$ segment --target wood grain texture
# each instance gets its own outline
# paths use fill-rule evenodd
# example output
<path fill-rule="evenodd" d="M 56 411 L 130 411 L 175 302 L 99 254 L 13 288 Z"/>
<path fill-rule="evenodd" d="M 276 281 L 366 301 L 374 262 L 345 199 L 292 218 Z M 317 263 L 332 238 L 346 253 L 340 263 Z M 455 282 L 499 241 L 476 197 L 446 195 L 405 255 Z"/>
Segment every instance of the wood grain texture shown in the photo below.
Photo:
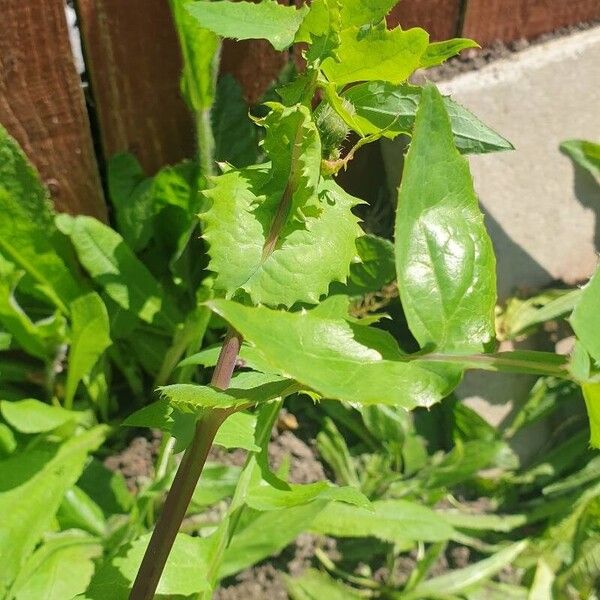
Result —
<path fill-rule="evenodd" d="M 135 154 L 149 175 L 164 165 L 173 163 L 193 154 L 194 138 L 192 119 L 179 93 L 179 79 L 181 60 L 176 34 L 173 25 L 167 0 L 78 0 L 78 11 L 84 49 L 100 131 L 101 143 L 105 159 L 119 152 L 127 151 Z"/>
<path fill-rule="evenodd" d="M 87 65 L 90 72 L 93 95 L 101 131 L 101 140 L 105 159 L 120 151 L 129 151 L 136 155 L 147 172 L 153 173 L 165 164 L 171 164 L 194 154 L 194 134 L 192 118 L 180 95 L 179 82 L 181 67 L 181 55 L 167 0 L 78 0 L 78 10 Z M 276 77 L 286 60 L 284 54 L 274 52 L 264 41 L 236 42 L 225 40 L 222 55 L 222 71 L 232 74 L 241 84 L 249 101 L 256 102 Z"/>
<path fill-rule="evenodd" d="M 233 75 L 243 88 L 246 100 L 251 104 L 257 103 L 279 74 L 289 58 L 288 52 L 277 52 L 265 40 L 239 41 L 225 40 L 223 44 L 223 51 L 221 59 L 221 72 Z"/>
<path fill-rule="evenodd" d="M 522 38 L 530 39 L 558 28 L 600 18 L 600 0 L 467 0 L 467 5 L 462 34 L 475 40 L 482 45 L 486 45 L 496 40 L 510 41 Z"/>
<path fill-rule="evenodd" d="M 75 214 L 88 214 L 106 221 L 106 211 L 92 143 L 89 124 L 79 77 L 75 67 L 69 42 L 63 0 L 0 0 L 0 13 L 2 21 L 0 28 L 0 122 L 20 144 L 48 187 L 58 210 Z"/>
<path fill-rule="evenodd" d="M 459 20 L 461 0 L 403 0 L 393 8 L 388 17 L 388 26 L 393 27 L 400 25 L 405 29 L 412 27 L 421 27 L 430 33 L 431 41 L 438 41 L 448 39 L 456 36 Z"/>

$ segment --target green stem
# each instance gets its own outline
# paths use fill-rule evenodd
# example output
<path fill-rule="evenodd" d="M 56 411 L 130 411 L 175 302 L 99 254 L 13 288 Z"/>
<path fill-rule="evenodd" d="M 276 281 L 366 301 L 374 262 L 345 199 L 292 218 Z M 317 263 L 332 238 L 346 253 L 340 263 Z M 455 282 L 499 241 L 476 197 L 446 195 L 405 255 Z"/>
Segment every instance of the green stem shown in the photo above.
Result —
<path fill-rule="evenodd" d="M 216 585 L 225 553 L 234 535 L 244 510 L 247 495 L 252 479 L 257 460 L 257 453 L 253 452 L 248 455 L 235 489 L 233 497 L 225 518 L 214 535 L 218 536 L 210 554 L 210 560 L 207 570 L 207 579 L 211 586 L 210 590 L 200 593 L 198 597 L 201 600 L 210 600 L 213 589 Z M 262 407 L 264 417 L 258 425 L 256 433 L 256 444 L 261 447 L 261 452 L 266 452 L 272 430 L 283 404 L 283 398 Z"/>
<path fill-rule="evenodd" d="M 196 137 L 198 154 L 198 162 L 200 175 L 206 177 L 214 175 L 215 171 L 214 163 L 215 149 L 215 141 L 212 128 L 211 117 L 211 108 L 198 110 L 195 114 Z"/>
<path fill-rule="evenodd" d="M 148 545 L 130 594 L 130 600 L 149 600 L 153 598 L 170 552 L 205 464 L 216 433 L 225 419 L 233 413 L 236 409 L 212 409 L 197 424 L 193 440 L 184 455 Z M 229 386 L 242 340 L 241 335 L 231 328 L 223 343 L 218 361 L 210 385 L 224 390 Z"/>

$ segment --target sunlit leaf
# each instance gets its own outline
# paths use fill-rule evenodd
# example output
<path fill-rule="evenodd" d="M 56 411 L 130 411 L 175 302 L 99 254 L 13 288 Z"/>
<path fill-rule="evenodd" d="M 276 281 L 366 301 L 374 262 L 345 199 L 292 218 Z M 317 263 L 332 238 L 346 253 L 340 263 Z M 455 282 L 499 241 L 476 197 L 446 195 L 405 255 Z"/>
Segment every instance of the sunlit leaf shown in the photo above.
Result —
<path fill-rule="evenodd" d="M 379 134 L 392 139 L 403 133 L 412 133 L 416 114 L 423 88 L 406 84 L 396 85 L 379 81 L 373 81 L 356 85 L 343 92 L 342 97 L 349 101 L 354 108 L 353 121 L 363 135 Z M 450 118 L 454 141 L 459 151 L 464 154 L 478 154 L 512 149 L 514 147 L 507 140 L 488 127 L 469 111 L 448 97 L 444 97 L 444 104 Z M 352 127 L 352 123 L 347 123 Z"/>
<path fill-rule="evenodd" d="M 600 178 L 600 144 L 589 141 L 581 140 L 571 140 L 563 142 L 560 146 L 560 150 L 565 154 L 571 158 L 574 162 L 588 171 L 597 178 Z"/>
<path fill-rule="evenodd" d="M 71 406 L 79 382 L 90 373 L 92 368 L 102 354 L 111 343 L 108 317 L 105 305 L 99 295 L 95 293 L 89 293 L 73 301 L 70 306 L 71 320 L 71 344 L 68 357 L 69 365 L 65 389 L 65 406 Z"/>
<path fill-rule="evenodd" d="M 328 319 L 315 316 L 311 312 L 291 313 L 259 307 L 247 307 L 225 300 L 210 301 L 211 308 L 232 324 L 257 351 L 263 360 L 282 375 L 296 379 L 300 384 L 329 398 L 369 404 L 395 404 L 408 408 L 431 405 L 449 393 L 460 377 L 460 372 L 437 365 L 431 370 L 417 360 L 407 361 L 384 332 L 362 326 L 353 326 L 341 319 Z"/>
<path fill-rule="evenodd" d="M 137 315 L 142 320 L 152 324 L 155 320 L 168 329 L 172 329 L 181 319 L 177 309 L 165 297 L 160 285 L 144 265 L 135 256 L 118 233 L 93 218 L 84 216 L 72 217 L 62 213 L 57 219 L 57 224 L 63 233 L 69 235 L 78 255 L 79 260 L 97 284 L 101 286 L 112 299 L 123 308 Z"/>
<path fill-rule="evenodd" d="M 68 252 L 53 223 L 53 214 L 47 192 L 43 187 L 37 174 L 13 138 L 0 125 L 0 207 L 2 214 L 0 221 L 0 253 L 13 262 L 31 277 L 37 290 L 66 314 L 68 303 L 77 297 L 85 288 L 74 276 L 71 262 L 66 259 Z"/>
<path fill-rule="evenodd" d="M 0 572 L 0 590 L 4 590 L 12 582 L 39 541 L 43 533 L 48 529 L 65 493 L 76 481 L 82 472 L 89 452 L 96 449 L 104 439 L 106 432 L 105 427 L 98 427 L 80 435 L 72 438 L 60 446 L 46 446 L 42 448 L 33 448 L 0 462 L 0 512 L 3 516 L 3 523 L 0 529 L 0 558 L 2 565 Z"/>
<path fill-rule="evenodd" d="M 464 49 L 471 48 L 479 48 L 479 45 L 473 40 L 462 38 L 457 38 L 438 42 L 430 43 L 422 57 L 420 66 L 423 68 L 428 68 L 439 65 L 457 54 Z"/>
<path fill-rule="evenodd" d="M 450 121 L 441 95 L 434 86 L 424 87 L 416 119 L 412 142 L 406 160 L 399 195 L 395 234 L 397 275 L 401 300 L 410 329 L 422 347 L 431 346 L 450 352 L 481 351 L 494 337 L 494 313 L 496 301 L 495 257 L 474 190 L 468 164 L 459 154 L 454 144 Z"/>
<path fill-rule="evenodd" d="M 443 518 L 427 507 L 403 500 L 380 500 L 372 503 L 372 510 L 346 504 L 330 504 L 316 517 L 311 526 L 311 530 L 322 534 L 343 537 L 358 537 L 369 536 L 390 542 L 413 541 L 435 542 L 451 539 L 454 534 L 454 529 Z"/>
<path fill-rule="evenodd" d="M 296 33 L 308 9 L 304 7 L 298 9 L 281 5 L 274 0 L 263 0 L 255 4 L 250 2 L 231 2 L 227 0 L 212 2 L 205 0 L 188 3 L 185 8 L 197 22 L 200 26 L 213 32 L 220 36 L 238 39 L 267 39 L 276 50 L 283 50 L 292 44 Z"/>
<path fill-rule="evenodd" d="M 417 28 L 406 30 L 399 28 L 389 31 L 383 25 L 366 29 L 355 27 L 348 28 L 340 33 L 340 45 L 336 52 L 339 62 L 330 57 L 323 61 L 322 68 L 327 78 L 339 87 L 352 82 L 379 80 L 395 84 L 403 83 L 420 65 L 421 58 L 429 45 L 429 36 L 423 29 Z"/>
<path fill-rule="evenodd" d="M 67 410 L 59 406 L 53 406 L 40 401 L 36 399 L 26 399 L 17 401 L 0 401 L 0 411 L 5 420 L 15 429 L 23 433 L 29 434 L 45 432 L 51 431 L 71 421 L 77 421 L 80 417 L 78 413 Z"/>
<path fill-rule="evenodd" d="M 570 320 L 572 326 L 578 339 L 596 362 L 600 363 L 600 310 L 598 310 L 600 303 L 600 269 L 598 269 L 592 278 L 583 289 L 579 297 L 572 314 Z"/>

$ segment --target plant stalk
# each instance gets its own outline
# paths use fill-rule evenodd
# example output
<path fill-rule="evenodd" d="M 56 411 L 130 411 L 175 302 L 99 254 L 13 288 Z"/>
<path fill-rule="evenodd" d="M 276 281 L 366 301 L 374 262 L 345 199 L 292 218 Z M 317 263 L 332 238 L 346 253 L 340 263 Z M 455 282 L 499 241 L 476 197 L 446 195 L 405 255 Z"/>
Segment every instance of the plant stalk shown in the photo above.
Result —
<path fill-rule="evenodd" d="M 190 502 L 193 493 L 203 469 L 215 436 L 220 426 L 236 409 L 212 409 L 197 424 L 193 440 L 184 455 L 150 540 L 129 596 L 129 600 L 152 600 L 154 596 L 168 557 Z M 240 334 L 230 328 L 223 343 L 217 364 L 212 377 L 211 385 L 224 390 L 229 386 L 243 338 Z"/>

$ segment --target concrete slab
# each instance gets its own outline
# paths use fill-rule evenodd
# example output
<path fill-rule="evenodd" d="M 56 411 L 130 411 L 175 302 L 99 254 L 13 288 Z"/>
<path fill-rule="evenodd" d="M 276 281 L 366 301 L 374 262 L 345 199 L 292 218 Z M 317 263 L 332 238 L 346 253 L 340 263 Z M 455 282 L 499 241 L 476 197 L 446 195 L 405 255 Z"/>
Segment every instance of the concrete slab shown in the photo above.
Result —
<path fill-rule="evenodd" d="M 566 139 L 579 138 L 600 141 L 600 26 L 592 29 L 535 46 L 489 65 L 480 70 L 463 74 L 439 84 L 440 89 L 471 110 L 487 124 L 506 136 L 517 147 L 514 152 L 471 157 L 470 161 L 476 188 L 487 216 L 487 224 L 494 242 L 498 259 L 499 297 L 505 298 L 518 288 L 539 288 L 557 279 L 574 284 L 589 277 L 597 264 L 597 250 L 600 246 L 600 188 L 588 174 L 575 170 L 570 160 L 559 152 L 559 144 Z M 402 143 L 384 143 L 383 152 L 391 183 L 395 188 L 401 168 Z"/>
<path fill-rule="evenodd" d="M 597 265 L 600 246 L 600 186 L 586 172 L 573 166 L 570 160 L 558 151 L 563 140 L 578 138 L 600 141 L 600 26 L 586 31 L 535 46 L 489 65 L 480 70 L 462 74 L 439 85 L 443 93 L 449 94 L 510 140 L 516 146 L 516 151 L 470 157 L 471 169 L 497 255 L 499 299 L 503 300 L 519 289 L 536 290 L 558 279 L 573 284 L 589 278 Z M 514 408 L 525 400 L 536 378 L 506 374 L 469 372 L 456 394 L 494 425 L 501 427 Z M 385 142 L 383 149 L 389 184 L 395 192 L 402 168 L 403 141 Z M 549 422 L 539 424 L 536 435 L 518 443 L 515 449 L 525 462 L 548 437 L 554 426 Z M 527 347 L 540 347 L 541 339 L 525 341 Z"/>

